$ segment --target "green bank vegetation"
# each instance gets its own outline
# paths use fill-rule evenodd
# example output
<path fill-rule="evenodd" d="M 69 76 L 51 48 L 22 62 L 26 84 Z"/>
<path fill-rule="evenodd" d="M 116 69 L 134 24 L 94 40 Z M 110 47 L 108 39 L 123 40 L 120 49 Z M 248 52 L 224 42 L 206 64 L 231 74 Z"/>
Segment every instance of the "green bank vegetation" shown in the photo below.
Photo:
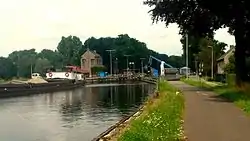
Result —
<path fill-rule="evenodd" d="M 250 113 L 250 89 L 249 85 L 247 85 L 243 88 L 239 88 L 234 85 L 228 85 L 214 86 L 210 85 L 204 81 L 204 82 L 199 81 L 191 79 L 183 79 L 184 82 L 191 85 L 200 87 L 209 89 L 213 91 L 218 94 L 218 97 L 229 101 L 234 103 L 239 107 L 245 112 L 249 115 Z"/>
<path fill-rule="evenodd" d="M 132 120 L 130 124 L 123 134 L 117 139 L 120 141 L 153 141 L 151 140 L 158 141 L 177 141 L 182 140 L 183 136 L 182 127 L 182 116 L 184 108 L 184 99 L 182 94 L 181 94 L 174 88 L 166 82 L 159 82 L 159 97 L 147 103 L 145 109 L 139 118 Z"/>

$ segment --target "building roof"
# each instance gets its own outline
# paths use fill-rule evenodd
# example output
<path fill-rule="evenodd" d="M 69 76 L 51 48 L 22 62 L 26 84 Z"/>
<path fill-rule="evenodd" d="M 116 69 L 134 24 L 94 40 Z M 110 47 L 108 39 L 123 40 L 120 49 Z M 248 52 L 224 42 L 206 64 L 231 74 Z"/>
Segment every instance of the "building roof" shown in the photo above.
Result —
<path fill-rule="evenodd" d="M 86 52 L 89 52 L 95 55 L 96 56 L 101 57 L 95 50 L 91 51 L 88 47 L 87 50 L 83 53 L 82 58 Z"/>
<path fill-rule="evenodd" d="M 230 46 L 230 49 L 220 57 L 216 60 L 219 61 L 220 61 L 224 59 L 226 55 L 227 55 L 235 49 L 235 46 Z"/>

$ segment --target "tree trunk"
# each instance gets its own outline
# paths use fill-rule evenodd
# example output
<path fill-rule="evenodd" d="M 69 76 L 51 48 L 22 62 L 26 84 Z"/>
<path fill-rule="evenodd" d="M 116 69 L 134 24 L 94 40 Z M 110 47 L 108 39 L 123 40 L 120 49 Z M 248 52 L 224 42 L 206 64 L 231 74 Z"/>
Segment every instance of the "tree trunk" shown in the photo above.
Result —
<path fill-rule="evenodd" d="M 246 42 L 244 26 L 243 20 L 238 20 L 237 22 L 236 20 L 235 35 L 235 40 L 236 44 L 235 51 L 235 60 L 236 78 L 236 84 L 239 86 L 241 86 L 243 83 L 244 82 L 248 80 L 246 64 L 246 44 L 247 46 Z"/>

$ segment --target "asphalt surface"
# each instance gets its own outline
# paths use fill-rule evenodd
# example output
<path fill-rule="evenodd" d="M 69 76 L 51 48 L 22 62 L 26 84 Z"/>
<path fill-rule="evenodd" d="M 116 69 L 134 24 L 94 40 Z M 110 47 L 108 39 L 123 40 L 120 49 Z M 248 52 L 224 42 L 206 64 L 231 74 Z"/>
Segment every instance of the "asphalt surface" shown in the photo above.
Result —
<path fill-rule="evenodd" d="M 245 115 L 241 110 L 232 103 L 217 97 L 214 92 L 209 91 L 189 85 L 179 81 L 170 81 L 169 83 L 180 89 L 183 93 L 185 98 L 185 102 L 184 125 L 184 131 L 189 141 L 250 141 L 250 118 Z"/>

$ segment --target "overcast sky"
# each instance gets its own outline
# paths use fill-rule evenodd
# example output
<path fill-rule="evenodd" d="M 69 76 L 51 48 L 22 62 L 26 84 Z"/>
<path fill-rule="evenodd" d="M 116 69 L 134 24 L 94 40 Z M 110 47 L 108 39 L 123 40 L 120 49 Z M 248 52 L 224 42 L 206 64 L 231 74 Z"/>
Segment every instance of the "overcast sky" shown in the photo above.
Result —
<path fill-rule="evenodd" d="M 143 0 L 0 0 L 0 16 L 1 20 L 0 33 L 0 56 L 6 56 L 14 50 L 28 49 L 35 48 L 38 52 L 45 48 L 48 49 L 55 49 L 62 36 L 74 35 L 79 37 L 83 43 L 87 38 L 92 36 L 97 37 L 105 37 L 109 36 L 114 37 L 118 35 L 127 33 L 131 37 L 135 38 L 146 43 L 149 48 L 161 53 L 165 53 L 169 55 L 178 55 L 182 53 L 180 41 L 180 35 L 178 35 L 179 28 L 174 24 L 166 28 L 163 23 L 156 24 L 152 25 L 151 16 L 147 13 L 150 8 L 142 4 Z M 226 28 L 216 32 L 215 38 L 228 44 L 234 45 L 234 37 L 229 35 Z"/>

